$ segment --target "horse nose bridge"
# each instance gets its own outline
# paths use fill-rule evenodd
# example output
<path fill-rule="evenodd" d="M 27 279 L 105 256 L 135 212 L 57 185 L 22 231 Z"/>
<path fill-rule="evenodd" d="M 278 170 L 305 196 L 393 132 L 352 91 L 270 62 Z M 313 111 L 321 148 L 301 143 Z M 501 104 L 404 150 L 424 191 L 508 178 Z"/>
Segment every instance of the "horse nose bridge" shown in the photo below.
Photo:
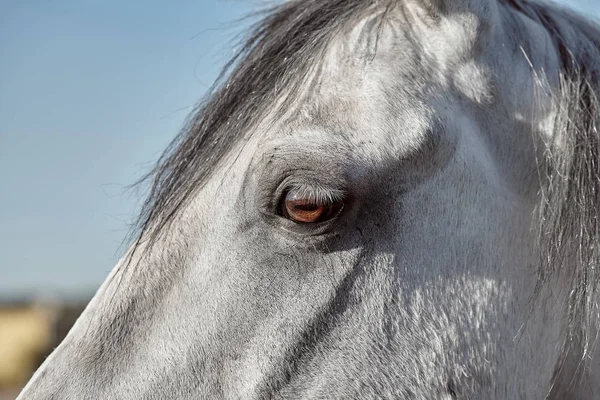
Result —
<path fill-rule="evenodd" d="M 74 399 L 78 396 L 68 394 L 69 382 L 73 383 L 73 374 L 76 369 L 72 363 L 67 362 L 64 356 L 65 351 L 70 345 L 65 341 L 55 349 L 34 374 L 28 383 L 18 396 L 16 400 L 33 400 L 56 399 Z"/>
<path fill-rule="evenodd" d="M 116 293 L 107 289 L 106 283 L 88 304 L 73 325 L 66 336 L 36 371 L 18 397 L 19 400 L 40 399 L 70 399 L 99 398 L 93 395 L 98 389 L 97 382 L 105 382 L 102 375 L 109 376 L 109 370 L 105 367 L 118 350 L 125 352 L 127 344 L 124 339 L 129 335 L 119 329 L 130 316 L 130 307 L 113 314 L 104 313 L 107 303 L 113 301 L 112 295 Z"/>
<path fill-rule="evenodd" d="M 111 385 L 111 375 L 114 371 L 109 358 L 103 354 L 110 354 L 111 343 L 97 343 L 93 341 L 84 342 L 86 330 L 80 329 L 75 332 L 71 332 L 63 341 L 50 355 L 38 369 L 18 397 L 17 400 L 84 399 L 95 399 L 106 398 L 99 395 Z M 119 370 L 115 365 L 114 370 Z"/>

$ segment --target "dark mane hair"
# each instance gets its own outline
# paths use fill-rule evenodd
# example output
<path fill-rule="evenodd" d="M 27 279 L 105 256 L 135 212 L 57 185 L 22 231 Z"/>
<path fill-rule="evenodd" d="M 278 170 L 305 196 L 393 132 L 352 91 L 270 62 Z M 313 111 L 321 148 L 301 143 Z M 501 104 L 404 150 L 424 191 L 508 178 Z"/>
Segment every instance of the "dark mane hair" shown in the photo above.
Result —
<path fill-rule="evenodd" d="M 266 11 L 262 20 L 254 26 L 246 42 L 224 69 L 214 87 L 185 125 L 181 133 L 170 145 L 147 178 L 153 180 L 149 195 L 144 204 L 137 223 L 137 245 L 144 236 L 154 241 L 163 228 L 171 222 L 190 198 L 204 183 L 215 167 L 266 110 L 268 106 L 283 97 L 287 102 L 298 93 L 303 80 L 320 60 L 320 56 L 334 36 L 353 21 L 369 13 L 388 9 L 396 0 L 299 0 L 287 2 Z M 581 361 L 588 356 L 598 328 L 598 288 L 600 284 L 600 138 L 598 130 L 600 123 L 600 28 L 593 23 L 555 6 L 544 5 L 528 0 L 499 0 L 505 5 L 535 21 L 545 28 L 553 38 L 562 63 L 560 87 L 556 97 L 558 110 L 555 122 L 555 137 L 562 139 L 548 143 L 545 157 L 539 233 L 543 250 L 539 271 L 540 288 L 559 267 L 573 264 L 574 283 L 570 293 L 570 331 L 565 346 L 565 354 L 575 354 Z"/>

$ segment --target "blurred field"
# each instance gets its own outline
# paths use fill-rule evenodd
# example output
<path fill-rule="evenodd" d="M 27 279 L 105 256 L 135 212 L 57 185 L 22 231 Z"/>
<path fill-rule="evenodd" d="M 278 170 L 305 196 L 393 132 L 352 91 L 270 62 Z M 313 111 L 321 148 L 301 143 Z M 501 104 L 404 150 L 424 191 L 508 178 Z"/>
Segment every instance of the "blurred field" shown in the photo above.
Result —
<path fill-rule="evenodd" d="M 19 391 L 18 389 L 14 389 L 12 390 L 9 389 L 5 390 L 1 390 L 0 393 L 0 400 L 15 400 L 19 393 Z"/>
<path fill-rule="evenodd" d="M 88 302 L 84 301 L 75 301 L 64 303 L 57 301 L 0 301 L 0 400 L 14 400 L 19 392 L 42 362 L 50 353 L 64 338 Z"/>

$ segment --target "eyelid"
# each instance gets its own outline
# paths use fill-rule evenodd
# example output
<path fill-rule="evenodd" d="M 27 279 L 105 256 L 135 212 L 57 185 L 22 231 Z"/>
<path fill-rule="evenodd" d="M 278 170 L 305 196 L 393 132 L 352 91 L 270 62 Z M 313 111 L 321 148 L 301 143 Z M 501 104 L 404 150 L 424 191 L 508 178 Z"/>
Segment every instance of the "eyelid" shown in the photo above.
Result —
<path fill-rule="evenodd" d="M 282 192 L 282 197 L 292 193 L 294 198 L 306 200 L 315 204 L 333 204 L 344 200 L 346 196 L 346 192 L 341 189 L 326 187 L 317 183 L 295 183 L 287 186 Z"/>

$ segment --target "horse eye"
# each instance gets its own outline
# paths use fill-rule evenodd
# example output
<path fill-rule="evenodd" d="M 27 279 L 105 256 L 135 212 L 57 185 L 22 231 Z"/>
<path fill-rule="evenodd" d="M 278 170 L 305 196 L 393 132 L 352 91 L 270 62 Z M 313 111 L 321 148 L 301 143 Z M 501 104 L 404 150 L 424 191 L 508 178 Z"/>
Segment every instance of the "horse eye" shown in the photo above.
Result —
<path fill-rule="evenodd" d="M 294 222 L 304 224 L 309 224 L 323 222 L 331 219 L 335 217 L 340 213 L 344 206 L 343 200 L 334 200 L 316 201 L 301 195 L 297 191 L 291 190 L 286 193 L 281 208 L 282 213 L 284 217 Z"/>

